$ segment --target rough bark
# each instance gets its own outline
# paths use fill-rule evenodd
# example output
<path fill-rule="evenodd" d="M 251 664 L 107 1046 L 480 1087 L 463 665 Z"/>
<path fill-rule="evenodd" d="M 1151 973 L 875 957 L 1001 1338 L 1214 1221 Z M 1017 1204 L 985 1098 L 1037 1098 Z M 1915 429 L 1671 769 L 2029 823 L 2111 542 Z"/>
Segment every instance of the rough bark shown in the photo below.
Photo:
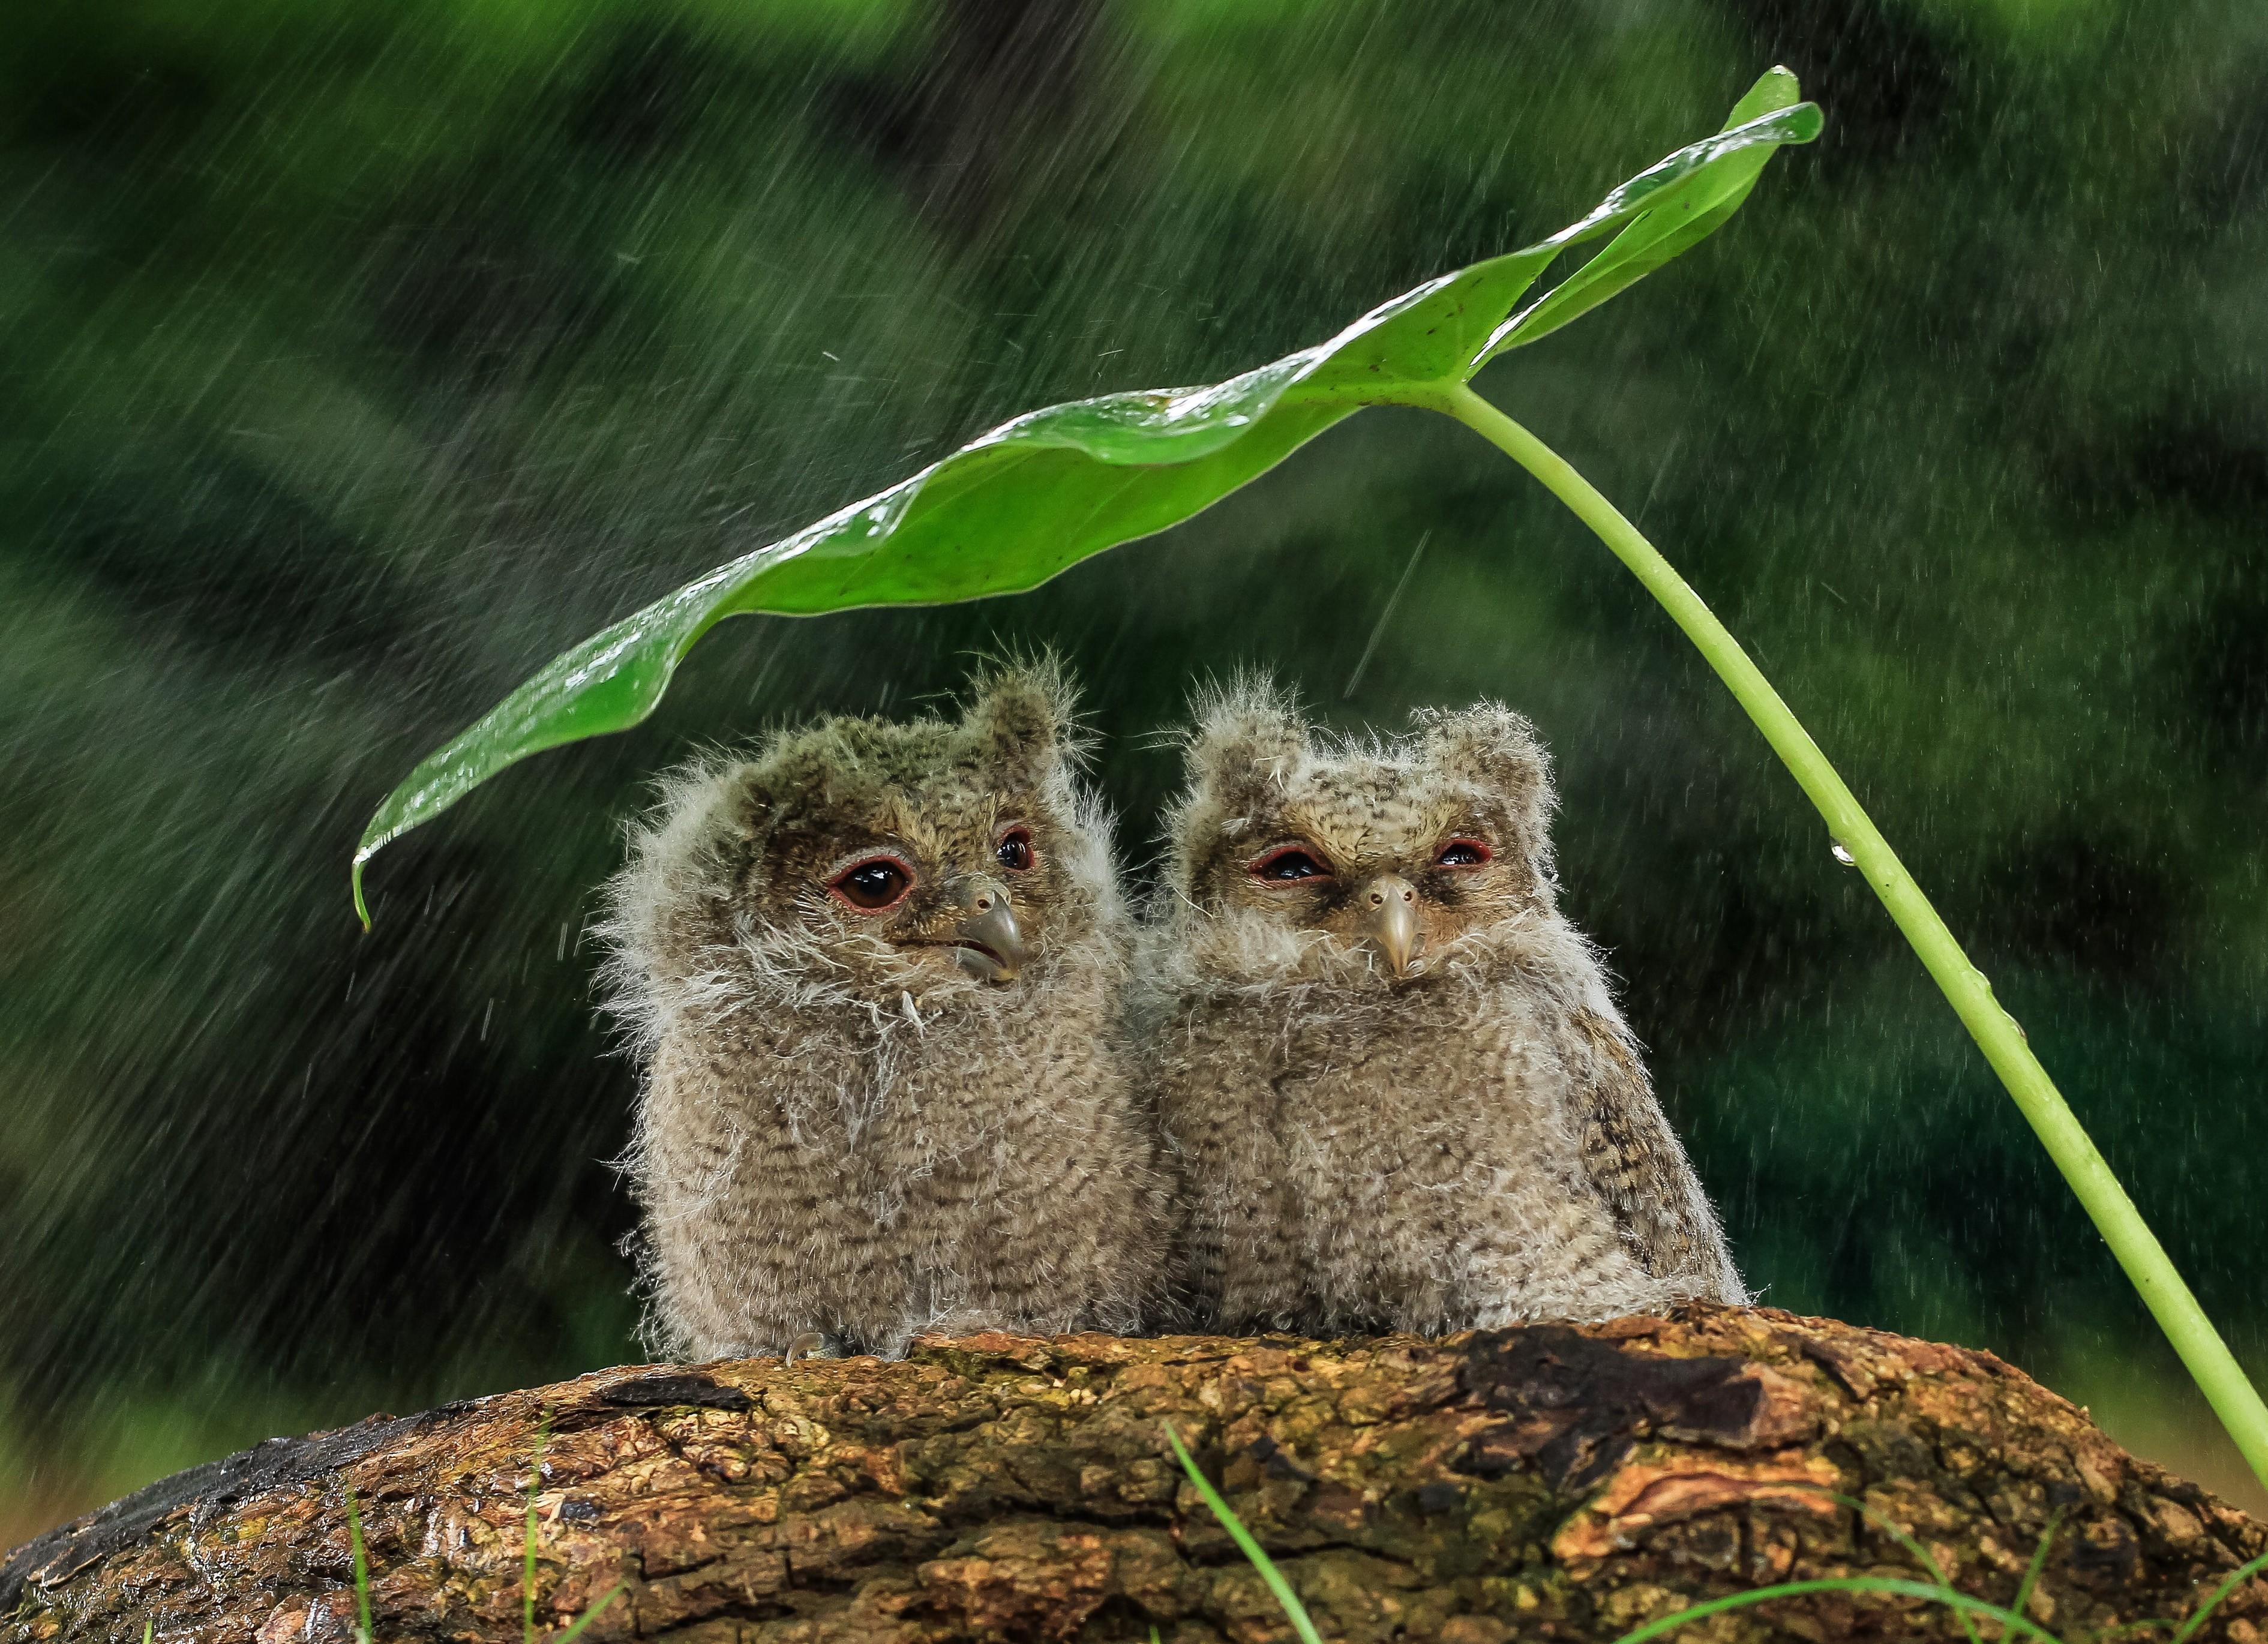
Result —
<path fill-rule="evenodd" d="M 1922 1574 L 1907 1550 L 1819 1488 L 1856 1496 L 1928 1545 L 1964 1591 L 2006 1603 L 2054 1525 L 2031 1616 L 2072 1640 L 2117 1624 L 2188 1616 L 2234 1567 L 2268 1548 L 2268 1528 L 2117 1447 L 2077 1409 L 1992 1356 L 1761 1309 L 1693 1309 L 1674 1318 L 1477 1333 L 1440 1342 L 978 1338 L 922 1343 L 906 1362 L 736 1360 L 688 1369 L 630 1368 L 260 1449 L 165 1482 L 18 1550 L 0 1570 L 0 1638 L 158 1640 L 346 1640 L 355 1615 L 345 1493 L 360 1504 L 379 1640 L 512 1640 L 520 1634 L 526 1498 L 539 1449 L 536 1627 L 556 1630 L 622 1582 L 585 1640 L 932 1641 L 971 1639 L 1252 1640 L 1291 1636 L 1270 1596 L 1174 1464 L 1162 1430 L 1172 1420 L 1335 1640 L 1603 1640 L 1696 1600 L 1791 1578 Z M 1920 1600 L 1826 1594 L 1700 1621 L 1683 1639 L 1959 1638 L 1952 1612 Z M 2220 1606 L 2201 1639 L 2268 1639 L 2268 1580 L 2253 1578 Z"/>

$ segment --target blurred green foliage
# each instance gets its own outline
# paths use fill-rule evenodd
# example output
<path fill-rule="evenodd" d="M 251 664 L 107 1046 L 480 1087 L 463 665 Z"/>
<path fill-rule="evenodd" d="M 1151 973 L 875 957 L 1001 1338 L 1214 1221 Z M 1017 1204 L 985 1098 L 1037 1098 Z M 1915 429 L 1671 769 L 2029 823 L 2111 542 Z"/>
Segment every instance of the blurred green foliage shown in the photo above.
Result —
<path fill-rule="evenodd" d="M 2084 1386 L 2171 1369 L 2151 1326 L 1952 1017 L 1764 745 L 1656 609 L 1558 505 L 1461 429 L 1417 413 L 1366 412 L 1207 516 L 1009 602 L 733 624 L 702 646 L 646 727 L 521 766 L 375 865 L 376 935 L 359 937 L 340 889 L 360 823 L 401 771 L 567 644 L 697 572 L 886 484 L 1012 412 L 1082 394 L 1216 379 L 1303 344 L 1424 276 L 1535 238 L 1697 129 L 1772 60 L 1793 66 L 1830 122 L 1708 246 L 1481 382 L 1631 511 L 1750 645 L 1940 904 L 2257 1375 L 2268 1354 L 2258 1266 L 2268 940 L 2268 13 L 2212 0 L 1962 7 L 1943 0 L 1564 0 L 1536 5 L 960 0 L 198 6 L 121 1 L 20 19 L 0 69 L 0 1494 L 53 1513 L 262 1434 L 571 1373 L 632 1354 L 616 1182 L 632 1079 L 589 1018 L 583 923 L 646 777 L 696 746 L 815 711 L 901 709 L 958 681 L 971 646 L 1054 642 L 1086 676 L 1130 859 L 1144 860 L 1173 761 L 1146 741 L 1201 672 L 1265 662 L 1346 723 L 1395 724 L 1412 704 L 1502 696 L 1536 717 L 1560 759 L 1567 900 L 1612 954 L 1661 1085 L 1769 1301 L 1976 1342 Z M 1347 681 L 1422 535 L 1426 549 L 1351 696 Z"/>

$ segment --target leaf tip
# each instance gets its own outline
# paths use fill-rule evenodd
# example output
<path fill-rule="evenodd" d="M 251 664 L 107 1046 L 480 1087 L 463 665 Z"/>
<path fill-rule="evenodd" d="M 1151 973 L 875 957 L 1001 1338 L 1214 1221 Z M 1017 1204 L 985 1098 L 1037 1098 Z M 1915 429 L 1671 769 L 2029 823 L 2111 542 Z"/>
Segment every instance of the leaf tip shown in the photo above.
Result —
<path fill-rule="evenodd" d="M 367 936 L 373 927 L 365 901 L 363 882 L 363 869 L 370 853 L 368 847 L 357 852 L 350 871 L 350 884 L 353 905 L 363 932 Z"/>
<path fill-rule="evenodd" d="M 1761 76 L 1734 105 L 1723 128 L 1727 130 L 1753 120 L 1789 108 L 1800 101 L 1800 87 L 1797 76 L 1785 65 L 1775 65 Z"/>
<path fill-rule="evenodd" d="M 1801 100 L 1800 79 L 1792 70 L 1780 63 L 1764 72 L 1734 107 L 1726 129 L 1771 114 L 1783 114 L 1784 142 L 1807 143 L 1815 139 L 1823 128 L 1823 112 L 1816 102 Z"/>

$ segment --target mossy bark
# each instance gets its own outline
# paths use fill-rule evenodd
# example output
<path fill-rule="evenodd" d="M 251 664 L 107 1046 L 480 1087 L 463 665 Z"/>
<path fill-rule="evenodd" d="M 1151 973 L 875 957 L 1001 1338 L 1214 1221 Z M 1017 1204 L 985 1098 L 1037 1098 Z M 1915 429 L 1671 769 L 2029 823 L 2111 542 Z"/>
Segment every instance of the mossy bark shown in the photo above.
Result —
<path fill-rule="evenodd" d="M 535 1627 L 556 1631 L 619 1585 L 585 1640 L 938 1641 L 983 1639 L 1253 1640 L 1292 1636 L 1272 1599 L 1175 1467 L 1163 1434 L 1173 1422 L 1334 1640 L 1604 1640 L 1697 1600 L 1776 1581 L 1852 1574 L 1927 1579 L 1910 1552 L 1825 1493 L 1852 1495 L 1923 1542 L 1965 1592 L 2008 1603 L 2043 1537 L 2053 1535 L 2029 1611 L 2069 1640 L 2120 1624 L 2187 1617 L 2238 1564 L 2268 1549 L 2268 1528 L 2117 1448 L 2072 1405 L 1991 1356 L 1764 1309 L 1690 1309 L 1673 1318 L 1476 1333 L 1440 1341 L 978 1337 L 923 1342 L 908 1360 L 730 1361 L 688 1369 L 628 1368 L 261 1449 L 163 1483 L 18 1550 L 0 1570 L 0 1640 L 348 1640 L 356 1615 L 345 1496 L 359 1504 L 379 1640 L 518 1639 L 529 1487 L 536 1507 Z M 1683 1638 L 1960 1638 L 1954 1613 L 1922 1600 L 1820 1594 L 1706 1618 Z M 2200 1639 L 2268 1640 L 2268 1579 L 2252 1579 L 2221 1604 Z"/>

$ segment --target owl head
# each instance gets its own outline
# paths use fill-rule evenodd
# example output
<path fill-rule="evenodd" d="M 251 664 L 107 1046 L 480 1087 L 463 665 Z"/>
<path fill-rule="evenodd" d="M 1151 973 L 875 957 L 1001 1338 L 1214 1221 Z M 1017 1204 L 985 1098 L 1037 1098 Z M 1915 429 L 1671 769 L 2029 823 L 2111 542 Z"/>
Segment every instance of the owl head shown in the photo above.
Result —
<path fill-rule="evenodd" d="M 1183 742 L 1188 787 L 1169 817 L 1164 911 L 1194 969 L 1222 980 L 1258 982 L 1307 977 L 1390 988 L 1424 977 L 1510 923 L 1550 919 L 1557 914 L 1549 823 L 1555 801 L 1547 755 L 1527 719 L 1488 702 L 1462 711 L 1419 711 L 1406 735 L 1364 739 L 1339 738 L 1310 726 L 1292 697 L 1262 680 L 1244 680 L 1201 697 Z"/>
<path fill-rule="evenodd" d="M 749 1001 L 804 1008 L 835 1002 L 875 1009 L 971 1006 L 1038 985 L 1066 955 L 1086 954 L 1123 919 L 1110 856 L 1108 817 L 1076 780 L 1087 748 L 1075 724 L 1073 692 L 1057 664 L 1046 660 L 1003 667 L 974 679 L 957 718 L 837 718 L 774 734 L 752 758 L 704 762 L 667 780 L 659 806 L 631 829 L 629 864 L 610 887 L 608 916 L 599 928 L 611 946 L 610 1003 L 644 1037 L 688 1015 L 719 1019 Z"/>

